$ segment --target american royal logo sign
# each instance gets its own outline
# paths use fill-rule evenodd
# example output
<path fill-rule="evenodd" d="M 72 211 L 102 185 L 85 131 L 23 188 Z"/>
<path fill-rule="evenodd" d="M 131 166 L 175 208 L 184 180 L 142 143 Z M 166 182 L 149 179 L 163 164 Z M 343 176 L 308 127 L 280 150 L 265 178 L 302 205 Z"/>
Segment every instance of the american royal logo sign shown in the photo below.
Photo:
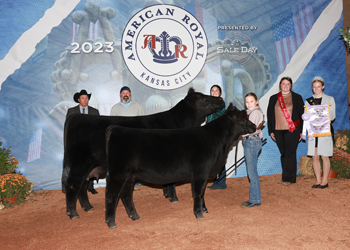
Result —
<path fill-rule="evenodd" d="M 130 19 L 124 30 L 122 38 L 122 52 L 125 63 L 132 74 L 142 83 L 150 87 L 161 90 L 169 90 L 179 88 L 191 82 L 201 71 L 206 61 L 208 44 L 204 29 L 196 18 L 184 9 L 170 5 L 155 5 L 141 10 Z"/>

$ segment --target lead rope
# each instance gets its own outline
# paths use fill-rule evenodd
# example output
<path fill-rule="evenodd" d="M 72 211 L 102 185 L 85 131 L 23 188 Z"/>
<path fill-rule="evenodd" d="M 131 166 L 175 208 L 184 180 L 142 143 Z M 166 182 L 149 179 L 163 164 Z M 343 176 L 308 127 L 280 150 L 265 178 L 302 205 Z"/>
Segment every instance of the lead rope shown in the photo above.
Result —
<path fill-rule="evenodd" d="M 245 162 L 245 158 L 244 156 L 238 160 L 238 164 L 237 166 L 237 161 L 229 168 L 225 171 L 226 172 L 222 174 L 219 176 L 218 174 L 218 176 L 215 180 L 219 182 L 227 172 L 230 172 L 226 175 L 230 175 L 233 171 L 236 171 L 239 166 Z M 263 146 L 267 143 L 267 139 L 265 137 L 262 142 L 262 146 Z M 233 169 L 232 170 L 232 171 L 229 170 Z"/>

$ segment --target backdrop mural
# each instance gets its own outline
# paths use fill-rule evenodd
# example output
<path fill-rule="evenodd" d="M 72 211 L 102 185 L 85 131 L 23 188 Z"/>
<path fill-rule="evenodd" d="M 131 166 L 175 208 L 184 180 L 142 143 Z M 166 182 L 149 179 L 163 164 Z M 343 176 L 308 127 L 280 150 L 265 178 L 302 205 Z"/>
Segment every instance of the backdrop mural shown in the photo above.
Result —
<path fill-rule="evenodd" d="M 185 96 L 189 87 L 206 94 L 214 83 L 222 86 L 226 103 L 231 102 L 240 109 L 244 109 L 243 99 L 246 93 L 255 92 L 265 113 L 270 95 L 278 93 L 278 81 L 283 76 L 291 76 L 294 82 L 292 90 L 302 95 L 304 100 L 312 95 L 311 80 L 314 76 L 322 76 L 325 80 L 325 93 L 335 97 L 337 117 L 333 125 L 335 130 L 349 128 L 349 118 L 344 44 L 339 36 L 339 29 L 343 28 L 342 0 L 294 0 L 251 0 L 241 1 L 199 0 L 195 1 L 183 0 L 131 0 L 48 0 L 43 2 L 14 0 L 3 0 L 0 12 L 1 43 L 0 50 L 0 139 L 6 148 L 11 147 L 12 152 L 19 161 L 19 169 L 35 185 L 35 189 L 60 189 L 63 154 L 63 127 L 67 109 L 77 104 L 73 100 L 74 93 L 84 89 L 93 94 L 89 105 L 99 109 L 101 115 L 109 115 L 111 107 L 119 101 L 119 89 L 126 84 L 131 88 L 133 100 L 142 104 L 146 115 L 170 109 Z M 157 4 L 173 5 L 191 14 L 201 24 L 207 39 L 204 65 L 189 83 L 174 89 L 163 89 L 141 83 L 130 71 L 123 58 L 123 33 L 130 20 L 144 9 Z M 258 171 L 260 175 L 281 174 L 279 154 L 276 144 L 268 137 L 266 127 L 263 134 L 267 140 L 259 159 Z M 246 176 L 246 170 L 243 163 L 230 177 Z M 306 153 L 306 142 L 300 142 L 298 150 L 298 159 Z M 227 168 L 234 163 L 234 151 L 229 154 Z M 158 30 L 165 30 L 169 33 L 177 33 L 165 25 Z M 239 144 L 238 158 L 243 157 L 243 150 Z M 102 52 L 97 52 L 99 45 Z"/>

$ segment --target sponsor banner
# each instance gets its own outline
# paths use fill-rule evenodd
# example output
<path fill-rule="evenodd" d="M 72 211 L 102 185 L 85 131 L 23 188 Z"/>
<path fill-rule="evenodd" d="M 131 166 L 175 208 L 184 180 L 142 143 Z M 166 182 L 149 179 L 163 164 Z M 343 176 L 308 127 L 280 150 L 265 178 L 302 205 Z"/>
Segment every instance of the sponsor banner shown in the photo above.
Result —
<path fill-rule="evenodd" d="M 349 128 L 349 117 L 344 43 L 339 37 L 339 29 L 343 29 L 342 1 L 336 0 L 277 0 L 255 1 L 228 1 L 210 0 L 194 1 L 178 1 L 171 5 L 166 1 L 157 1 L 156 5 L 140 0 L 47 0 L 39 4 L 35 1 L 2 0 L 0 60 L 0 138 L 5 148 L 11 147 L 11 151 L 19 161 L 19 170 L 34 184 L 36 189 L 59 189 L 62 172 L 63 150 L 63 132 L 67 109 L 77 105 L 73 99 L 74 94 L 82 89 L 92 94 L 89 105 L 98 109 L 101 115 L 109 115 L 112 106 L 120 101 L 119 92 L 122 85 L 131 88 L 132 100 L 141 104 L 146 115 L 168 110 L 185 97 L 189 88 L 208 94 L 212 85 L 217 84 L 222 88 L 222 95 L 227 105 L 231 103 L 239 109 L 245 109 L 244 96 L 252 91 L 258 96 L 260 108 L 266 113 L 269 97 L 279 91 L 279 78 L 289 75 L 293 80 L 293 90 L 305 99 L 312 96 L 311 79 L 315 76 L 321 76 L 325 81 L 325 93 L 335 97 L 337 118 L 332 124 L 335 130 Z M 281 173 L 280 156 L 276 143 L 270 139 L 267 129 L 263 128 L 264 136 L 267 140 L 259 157 L 258 170 L 260 175 Z M 231 177 L 247 176 L 246 169 L 243 163 Z M 306 143 L 300 142 L 298 148 L 298 159 L 306 153 Z M 234 163 L 234 150 L 227 159 L 227 168 Z M 238 159 L 244 156 L 239 142 Z"/>

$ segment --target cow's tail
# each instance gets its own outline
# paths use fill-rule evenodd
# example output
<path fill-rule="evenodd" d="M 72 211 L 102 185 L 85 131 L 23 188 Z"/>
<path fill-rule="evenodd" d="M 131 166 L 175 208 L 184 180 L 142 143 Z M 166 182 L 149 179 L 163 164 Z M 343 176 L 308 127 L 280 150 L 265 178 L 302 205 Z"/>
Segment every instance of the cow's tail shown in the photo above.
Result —
<path fill-rule="evenodd" d="M 61 181 L 62 185 L 62 192 L 65 193 L 66 184 L 68 176 L 69 176 L 70 168 L 67 163 L 66 161 L 66 157 L 64 157 L 63 164 L 62 177 Z"/>
<path fill-rule="evenodd" d="M 106 150 L 107 160 L 108 158 L 108 151 L 110 138 L 112 131 L 113 127 L 117 127 L 113 125 L 111 125 L 107 127 L 105 134 L 106 142 L 105 147 L 106 145 Z"/>

